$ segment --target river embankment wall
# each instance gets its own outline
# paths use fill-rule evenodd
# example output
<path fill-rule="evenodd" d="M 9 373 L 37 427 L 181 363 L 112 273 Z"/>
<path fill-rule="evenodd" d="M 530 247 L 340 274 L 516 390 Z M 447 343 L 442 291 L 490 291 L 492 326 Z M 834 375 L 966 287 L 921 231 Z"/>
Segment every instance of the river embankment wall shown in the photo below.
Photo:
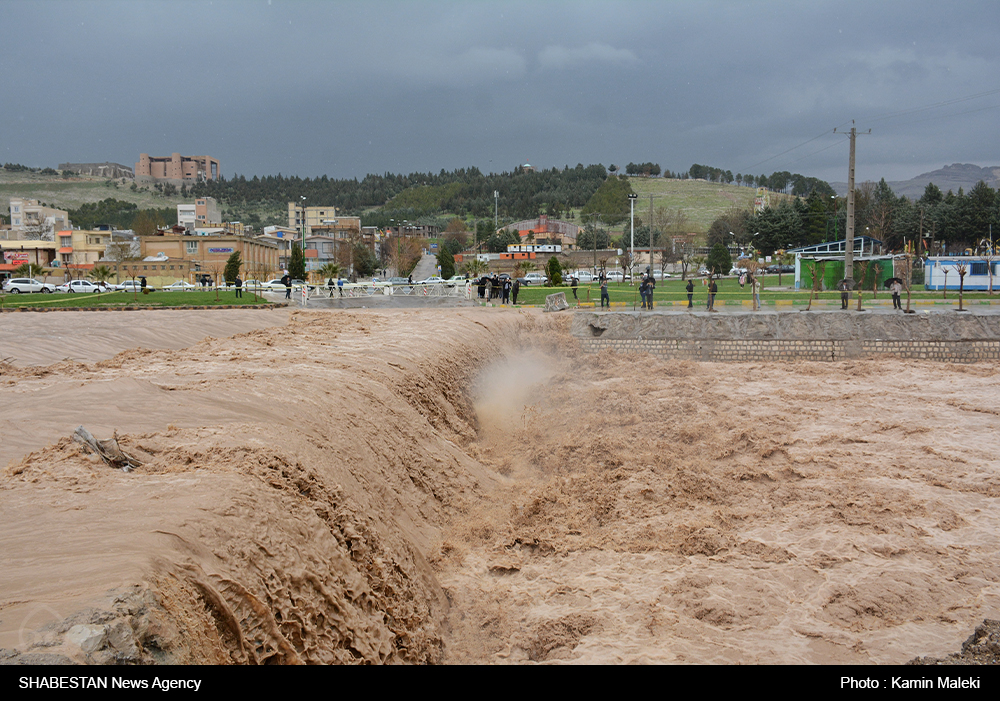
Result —
<path fill-rule="evenodd" d="M 769 311 L 723 314 L 704 312 L 575 312 L 570 332 L 579 342 L 582 350 L 592 353 L 608 350 L 624 353 L 648 353 L 669 359 L 721 361 L 839 360 L 890 356 L 965 363 L 1000 360 L 1000 313 L 923 312 L 914 314 L 842 311 Z"/>

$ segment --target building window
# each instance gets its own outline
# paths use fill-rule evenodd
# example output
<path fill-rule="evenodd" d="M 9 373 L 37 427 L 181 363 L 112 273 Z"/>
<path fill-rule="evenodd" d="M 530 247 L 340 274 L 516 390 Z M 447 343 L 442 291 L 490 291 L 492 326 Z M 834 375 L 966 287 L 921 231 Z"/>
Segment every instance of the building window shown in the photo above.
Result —
<path fill-rule="evenodd" d="M 185 242 L 186 246 L 186 253 L 190 255 L 197 254 L 198 250 L 198 241 L 192 241 L 190 242 Z"/>
<path fill-rule="evenodd" d="M 989 274 L 987 262 L 972 262 L 970 266 L 970 275 L 977 276 L 985 276 Z"/>

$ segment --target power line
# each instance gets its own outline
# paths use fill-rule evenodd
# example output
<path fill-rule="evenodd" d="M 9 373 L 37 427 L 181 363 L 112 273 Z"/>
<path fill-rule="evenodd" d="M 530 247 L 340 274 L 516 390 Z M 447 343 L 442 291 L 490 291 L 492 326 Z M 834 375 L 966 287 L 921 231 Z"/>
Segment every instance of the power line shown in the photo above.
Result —
<path fill-rule="evenodd" d="M 740 170 L 744 172 L 747 172 L 761 164 L 765 163 L 788 153 L 833 132 L 831 130 L 827 130 L 816 136 L 810 139 L 773 156 L 758 162 Z"/>
<path fill-rule="evenodd" d="M 946 119 L 952 117 L 998 108 L 1000 105 L 992 105 L 983 107 L 952 114 L 945 115 L 941 115 L 903 122 L 896 126 L 902 126 L 941 119 Z"/>
<path fill-rule="evenodd" d="M 922 106 L 865 117 L 857 121 L 876 122 L 896 117 L 928 110 L 968 101 L 991 95 L 1000 93 L 1000 88 L 971 95 L 938 102 Z"/>

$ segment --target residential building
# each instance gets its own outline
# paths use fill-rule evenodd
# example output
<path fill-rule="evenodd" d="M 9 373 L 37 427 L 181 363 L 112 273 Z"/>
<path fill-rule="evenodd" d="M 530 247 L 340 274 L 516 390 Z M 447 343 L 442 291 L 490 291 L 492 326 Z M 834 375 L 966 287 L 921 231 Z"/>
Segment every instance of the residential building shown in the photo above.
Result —
<path fill-rule="evenodd" d="M 108 246 L 112 240 L 112 230 L 64 230 L 57 232 L 55 239 L 58 244 L 57 258 L 52 262 L 65 270 L 78 272 L 91 270 L 96 263 L 104 258 Z"/>
<path fill-rule="evenodd" d="M 195 214 L 197 226 L 203 227 L 222 224 L 222 218 L 218 203 L 213 197 L 201 197 L 196 199 L 195 204 Z"/>
<path fill-rule="evenodd" d="M 52 267 L 53 262 L 57 260 L 57 251 L 58 243 L 54 241 L 36 241 L 14 240 L 10 241 L 0 240 L 0 272 L 10 273 L 22 264 L 29 263 L 39 265 L 47 268 Z"/>
<path fill-rule="evenodd" d="M 193 230 L 196 225 L 197 221 L 196 204 L 177 204 L 177 224 L 187 230 Z"/>
<path fill-rule="evenodd" d="M 396 237 L 398 236 L 428 238 L 437 238 L 440 234 L 440 227 L 434 225 L 412 224 L 405 222 L 401 223 L 403 224 L 390 226 L 385 228 L 384 235 Z"/>
<path fill-rule="evenodd" d="M 50 241 L 54 240 L 54 231 L 71 228 L 67 211 L 44 206 L 40 204 L 38 200 L 15 197 L 11 197 L 9 202 L 10 206 L 11 226 L 12 237 L 19 240 L 29 238 L 35 240 L 43 239 Z"/>
<path fill-rule="evenodd" d="M 332 236 L 324 235 L 307 236 L 305 242 L 304 255 L 307 271 L 317 270 L 326 264 L 339 262 L 341 258 L 338 254 L 339 249 L 346 251 L 345 245 L 349 245 L 345 239 L 338 239 Z"/>
<path fill-rule="evenodd" d="M 135 178 L 137 182 L 164 182 L 173 184 L 178 186 L 195 182 L 218 179 L 220 172 L 220 165 L 218 160 L 208 156 L 182 156 L 177 152 L 168 157 L 152 157 L 147 154 L 140 154 L 140 159 L 135 166 Z"/>
<path fill-rule="evenodd" d="M 304 224 L 306 237 L 312 234 L 332 234 L 338 232 L 351 232 L 360 233 L 361 227 L 360 217 L 338 216 L 336 206 L 304 206 L 300 203 L 288 202 L 288 227 L 302 233 Z"/>

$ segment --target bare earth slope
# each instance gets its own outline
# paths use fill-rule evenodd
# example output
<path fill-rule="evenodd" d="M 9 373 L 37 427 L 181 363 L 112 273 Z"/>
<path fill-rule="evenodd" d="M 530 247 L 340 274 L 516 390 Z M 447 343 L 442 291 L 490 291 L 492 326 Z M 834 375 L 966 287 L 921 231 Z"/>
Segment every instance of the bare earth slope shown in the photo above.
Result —
<path fill-rule="evenodd" d="M 501 310 L 291 312 L 288 323 L 210 339 L 179 349 L 126 351 L 114 357 L 46 366 L 0 365 L 0 457 L 9 462 L 0 481 L 0 660 L 18 661 L 301 662 L 548 662 L 895 663 L 954 652 L 984 618 L 1000 618 L 1000 475 L 992 450 L 1000 376 L 993 365 L 958 366 L 885 360 L 847 363 L 711 364 L 608 355 L 581 356 L 567 333 L 569 317 Z M 81 423 L 103 439 L 117 429 L 122 446 L 145 461 L 133 474 L 112 470 L 65 438 Z M 66 334 L 85 334 L 89 317 L 60 314 Z M 110 395 L 130 409 L 103 414 L 92 398 Z M 205 320 L 177 318 L 177 334 Z"/>

